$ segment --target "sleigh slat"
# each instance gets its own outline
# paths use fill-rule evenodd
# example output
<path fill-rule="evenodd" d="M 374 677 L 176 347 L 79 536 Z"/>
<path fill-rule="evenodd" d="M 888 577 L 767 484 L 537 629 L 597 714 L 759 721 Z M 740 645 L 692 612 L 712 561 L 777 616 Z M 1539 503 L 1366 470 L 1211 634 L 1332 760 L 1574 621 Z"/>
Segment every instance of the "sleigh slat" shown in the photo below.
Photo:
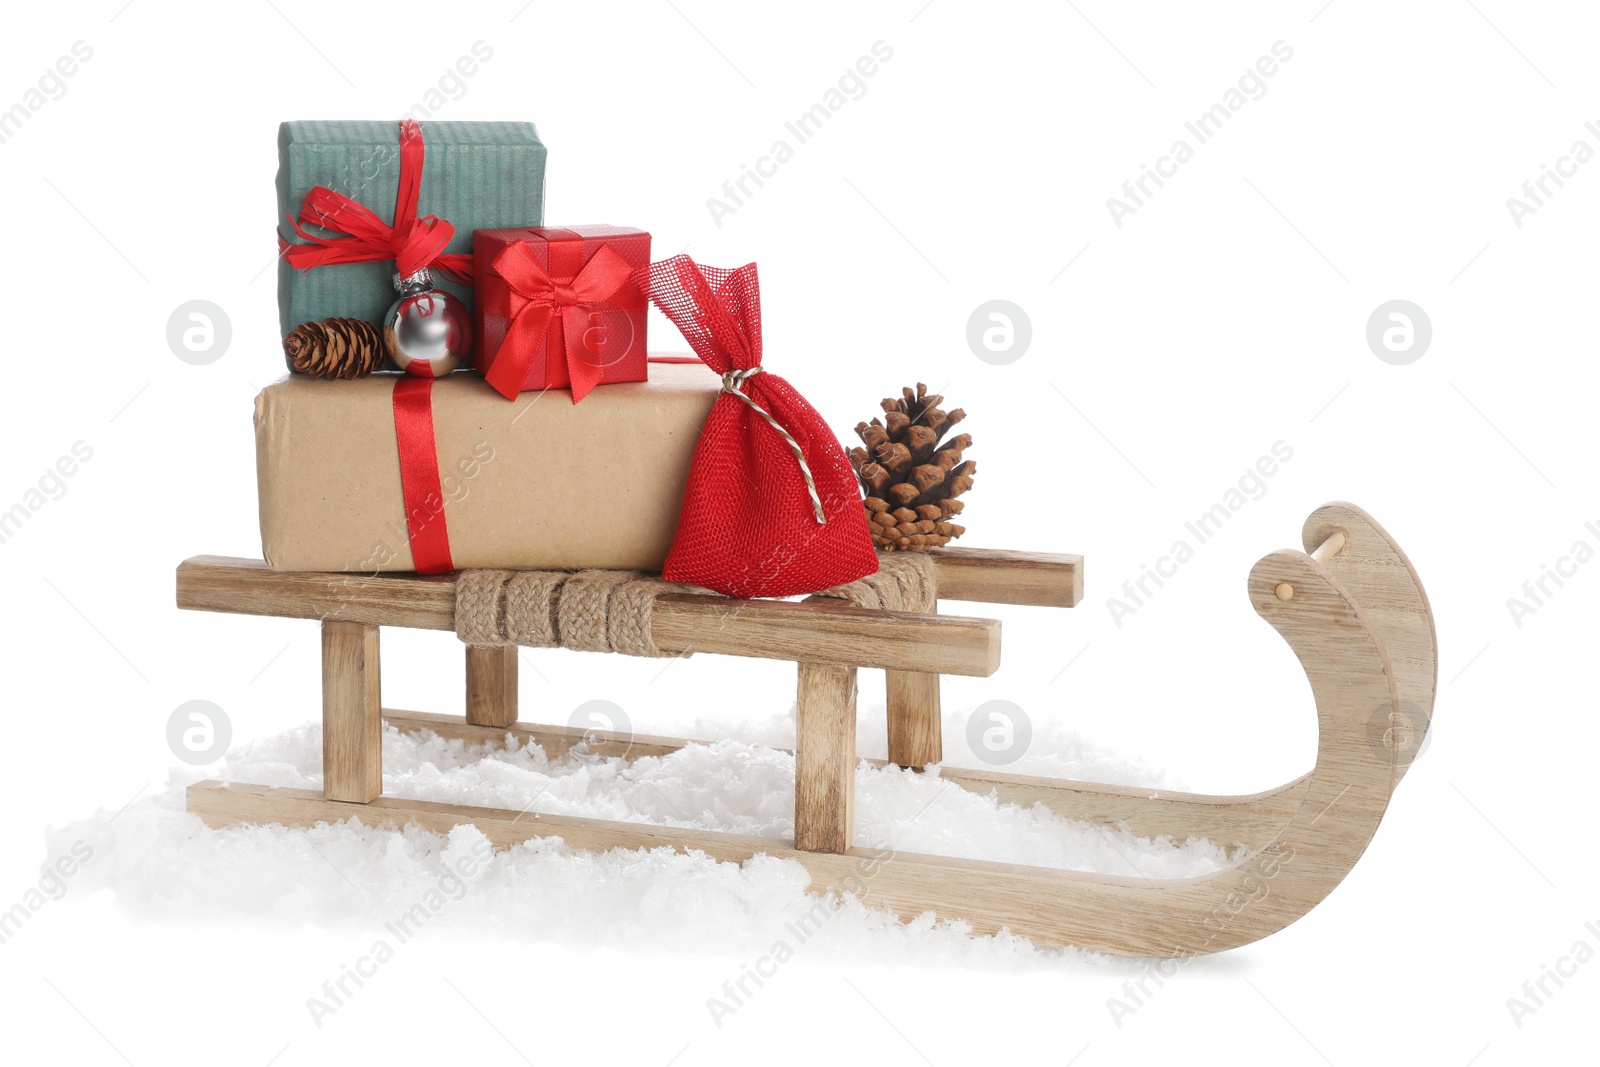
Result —
<path fill-rule="evenodd" d="M 993 603 L 1071 608 L 1083 600 L 1083 556 L 1078 555 L 970 548 L 945 548 L 930 551 L 938 567 L 939 599 Z"/>
<path fill-rule="evenodd" d="M 986 677 L 999 668 L 1000 622 L 986 619 L 884 612 L 831 603 L 748 600 L 669 593 L 656 600 L 651 635 L 663 650 Z M 272 571 L 261 561 L 204 556 L 184 561 L 177 573 L 177 606 L 189 609 L 455 631 L 455 585 L 453 576 L 378 575 Z"/>

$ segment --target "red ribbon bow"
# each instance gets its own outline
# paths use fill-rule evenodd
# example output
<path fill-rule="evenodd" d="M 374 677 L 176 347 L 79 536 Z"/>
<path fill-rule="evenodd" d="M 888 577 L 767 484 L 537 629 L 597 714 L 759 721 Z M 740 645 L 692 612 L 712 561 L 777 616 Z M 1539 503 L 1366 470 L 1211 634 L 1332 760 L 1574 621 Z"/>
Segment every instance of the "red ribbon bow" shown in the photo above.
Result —
<path fill-rule="evenodd" d="M 529 368 L 541 347 L 548 341 L 547 359 L 567 367 L 574 404 L 580 401 L 603 380 L 604 366 L 599 360 L 585 357 L 598 351 L 585 341 L 589 326 L 580 312 L 610 300 L 630 279 L 633 267 L 609 245 L 602 245 L 574 277 L 552 277 L 525 242 L 511 244 L 496 257 L 492 267 L 511 291 L 528 302 L 514 315 L 498 353 L 486 375 L 487 382 L 506 397 L 515 398 L 525 382 Z"/>
<path fill-rule="evenodd" d="M 387 224 L 372 210 L 346 196 L 317 185 L 305 196 L 298 220 L 289 215 L 290 225 L 307 244 L 291 244 L 279 235 L 280 252 L 294 268 L 303 270 L 322 265 L 394 260 L 403 279 L 431 265 L 464 285 L 472 280 L 472 255 L 443 253 L 456 232 L 452 224 L 433 215 L 418 217 L 418 203 L 424 160 L 424 143 L 421 127 L 414 119 L 405 119 L 399 126 L 400 168 L 393 224 Z M 318 226 L 342 234 L 328 239 L 307 231 L 304 226 Z"/>

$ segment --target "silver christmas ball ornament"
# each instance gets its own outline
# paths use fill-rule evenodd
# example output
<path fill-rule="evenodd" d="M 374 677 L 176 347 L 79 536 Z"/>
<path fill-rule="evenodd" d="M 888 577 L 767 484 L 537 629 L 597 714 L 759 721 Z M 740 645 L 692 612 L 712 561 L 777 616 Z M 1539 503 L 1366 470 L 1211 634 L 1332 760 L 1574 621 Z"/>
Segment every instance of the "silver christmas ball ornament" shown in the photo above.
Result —
<path fill-rule="evenodd" d="M 472 340 L 470 316 L 460 300 L 447 292 L 434 288 L 431 272 L 425 268 L 405 278 L 395 273 L 394 283 L 401 296 L 390 308 L 385 318 L 384 336 L 389 355 L 396 365 L 407 373 L 422 377 L 439 377 L 448 374 L 470 355 Z"/>

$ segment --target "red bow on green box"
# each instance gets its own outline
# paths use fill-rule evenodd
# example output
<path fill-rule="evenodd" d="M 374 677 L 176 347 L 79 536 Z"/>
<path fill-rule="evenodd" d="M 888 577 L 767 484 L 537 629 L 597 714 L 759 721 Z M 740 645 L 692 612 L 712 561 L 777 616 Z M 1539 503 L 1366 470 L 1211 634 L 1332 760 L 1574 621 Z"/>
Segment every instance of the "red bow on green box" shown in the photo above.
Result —
<path fill-rule="evenodd" d="M 576 274 L 569 277 L 553 276 L 524 242 L 510 243 L 493 261 L 492 268 L 512 294 L 527 302 L 514 314 L 498 354 L 485 375 L 491 387 L 511 399 L 523 388 L 530 366 L 542 348 L 548 345 L 547 360 L 567 369 L 574 403 L 580 400 L 604 379 L 603 337 L 593 337 L 587 313 L 609 303 L 629 281 L 633 266 L 608 245 L 601 245 Z"/>
<path fill-rule="evenodd" d="M 418 209 L 425 153 L 423 131 L 416 120 L 406 119 L 399 124 L 399 175 L 393 223 L 386 223 L 374 211 L 346 196 L 322 186 L 313 187 L 305 197 L 298 219 L 291 215 L 288 222 L 305 244 L 291 244 L 279 235 L 280 252 L 298 271 L 324 265 L 395 260 L 400 277 L 408 277 L 430 266 L 460 282 L 471 283 L 472 257 L 465 253 L 448 254 L 444 251 L 456 233 L 454 225 L 433 215 L 419 216 Z M 335 237 L 324 237 L 308 230 L 311 225 L 335 232 Z"/>

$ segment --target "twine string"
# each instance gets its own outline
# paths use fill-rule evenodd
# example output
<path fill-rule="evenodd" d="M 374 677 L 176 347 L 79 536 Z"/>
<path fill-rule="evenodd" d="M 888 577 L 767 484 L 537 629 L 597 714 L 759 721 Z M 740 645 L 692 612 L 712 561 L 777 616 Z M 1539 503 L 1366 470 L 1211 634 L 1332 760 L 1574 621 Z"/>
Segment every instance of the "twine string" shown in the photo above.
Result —
<path fill-rule="evenodd" d="M 764 371 L 762 366 L 758 365 L 750 368 L 730 370 L 721 376 L 722 390 L 738 398 L 764 419 L 783 439 L 793 453 L 806 485 L 813 507 L 816 521 L 820 524 L 826 524 L 825 512 L 817 490 L 812 472 L 798 443 L 782 425 L 753 399 L 741 390 L 742 382 Z"/>

